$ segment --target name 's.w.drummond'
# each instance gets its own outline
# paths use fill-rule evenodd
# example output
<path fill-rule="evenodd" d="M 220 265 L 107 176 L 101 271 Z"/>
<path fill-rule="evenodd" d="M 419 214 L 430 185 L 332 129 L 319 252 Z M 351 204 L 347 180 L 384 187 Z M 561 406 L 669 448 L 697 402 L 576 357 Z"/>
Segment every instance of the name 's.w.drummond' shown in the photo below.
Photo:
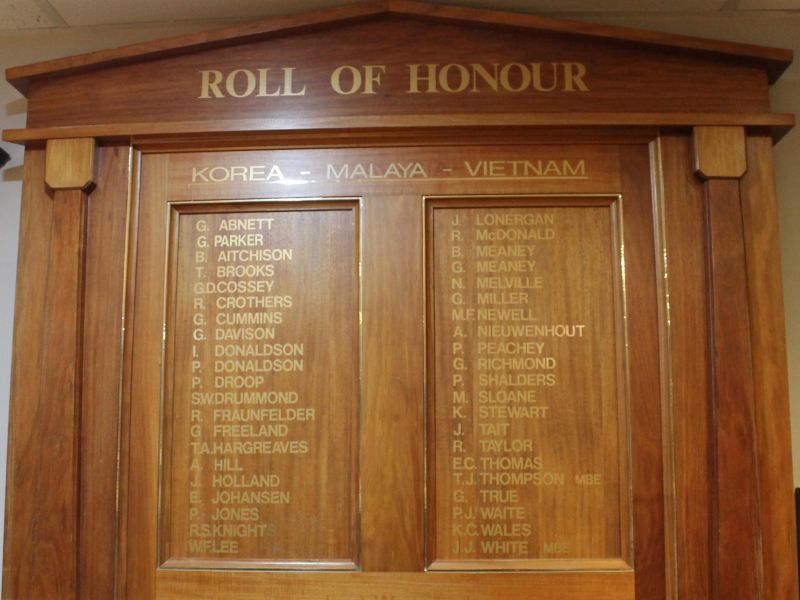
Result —
<path fill-rule="evenodd" d="M 393 72 L 384 65 L 342 65 L 334 68 L 327 79 L 331 91 L 340 96 L 377 95 L 383 85 L 392 82 L 389 87 L 396 92 L 397 79 L 401 79 L 401 90 L 408 94 L 517 93 L 589 92 L 586 66 L 579 62 L 510 62 L 506 63 L 440 63 L 409 64 Z M 263 97 L 295 97 L 307 95 L 311 81 L 295 67 L 282 66 L 258 68 L 242 68 L 225 71 L 212 69 L 199 71 L 200 79 L 199 99 Z"/>

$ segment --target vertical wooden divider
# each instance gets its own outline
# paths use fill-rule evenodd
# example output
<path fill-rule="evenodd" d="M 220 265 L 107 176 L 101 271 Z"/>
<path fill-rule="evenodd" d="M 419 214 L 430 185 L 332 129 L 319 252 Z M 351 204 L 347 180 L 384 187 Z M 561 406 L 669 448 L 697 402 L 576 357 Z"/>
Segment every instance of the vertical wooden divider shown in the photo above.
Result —
<path fill-rule="evenodd" d="M 19 257 L 18 297 L 20 303 L 15 324 L 16 348 L 12 375 L 14 456 L 9 456 L 8 499 L 10 519 L 7 524 L 4 597 L 17 599 L 66 600 L 78 599 L 80 425 L 85 232 L 87 189 L 92 186 L 94 140 L 61 140 L 48 145 L 47 153 L 30 152 L 30 171 L 26 171 L 25 217 L 21 227 L 21 237 L 38 241 Z"/>
<path fill-rule="evenodd" d="M 422 481 L 423 463 L 423 433 L 422 380 L 419 376 L 423 363 L 420 352 L 423 346 L 421 269 L 422 228 L 418 200 L 412 196 L 399 197 L 386 194 L 368 197 L 363 215 L 364 245 L 371 251 L 363 257 L 364 313 L 364 365 L 361 461 L 362 487 L 362 570 L 367 571 L 419 571 L 424 567 L 423 514 L 423 489 L 413 483 Z M 382 292 L 392 285 L 405 293 L 388 296 Z M 407 249 L 402 255 L 394 250 L 404 243 Z"/>
<path fill-rule="evenodd" d="M 662 262 L 660 271 L 664 357 L 668 357 L 668 364 L 664 365 L 669 438 L 673 454 L 674 474 L 667 482 L 666 497 L 674 499 L 674 572 L 676 579 L 674 592 L 669 599 L 710 598 L 710 561 L 712 552 L 709 539 L 711 524 L 709 497 L 712 481 L 709 438 L 710 434 L 710 340 L 701 333 L 709 330 L 707 267 L 705 257 L 706 244 L 703 185 L 685 168 L 691 159 L 690 140 L 686 135 L 661 136 L 655 150 L 658 154 L 660 206 L 660 243 L 658 249 Z"/>
<path fill-rule="evenodd" d="M 128 215 L 130 164 L 130 149 L 127 145 L 101 147 L 97 154 L 98 185 L 88 200 L 86 209 L 84 318 L 82 323 L 83 347 L 83 363 L 80 426 L 80 500 L 78 590 L 79 600 L 108 600 L 114 598 L 115 573 L 113 557 L 117 546 L 117 474 L 119 441 L 120 395 L 122 355 L 122 327 L 124 292 L 126 228 Z"/>
<path fill-rule="evenodd" d="M 660 600 L 666 598 L 667 583 L 664 569 L 658 566 L 664 562 L 665 549 L 663 504 L 650 502 L 651 498 L 663 497 L 663 458 L 661 400 L 660 395 L 649 388 L 655 379 L 644 378 L 643 373 L 658 373 L 658 340 L 654 334 L 658 318 L 655 286 L 629 285 L 626 290 L 627 304 L 638 308 L 628 312 L 628 339 L 631 345 L 630 370 L 630 395 L 633 400 L 631 407 L 632 438 L 635 451 L 632 456 L 634 516 L 634 546 L 636 550 L 636 597 Z M 634 282 L 655 280 L 656 258 L 650 238 L 653 228 L 650 181 L 637 175 L 649 172 L 650 159 L 646 146 L 621 146 L 622 187 L 625 217 L 624 232 L 626 277 Z"/>

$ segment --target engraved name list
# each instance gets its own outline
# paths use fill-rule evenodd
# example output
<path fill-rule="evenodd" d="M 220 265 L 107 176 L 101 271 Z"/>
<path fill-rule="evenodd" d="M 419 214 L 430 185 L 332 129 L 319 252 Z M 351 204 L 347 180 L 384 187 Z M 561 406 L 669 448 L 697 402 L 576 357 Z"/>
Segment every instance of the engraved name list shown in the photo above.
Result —
<path fill-rule="evenodd" d="M 169 301 L 175 313 L 168 339 L 168 387 L 164 446 L 170 457 L 163 482 L 169 499 L 167 556 L 199 559 L 221 557 L 255 564 L 312 560 L 345 561 L 353 559 L 353 478 L 355 447 L 340 434 L 354 427 L 357 402 L 357 304 L 354 244 L 354 210 L 304 209 L 251 212 L 186 212 L 176 217 L 173 293 Z"/>
<path fill-rule="evenodd" d="M 432 567 L 457 568 L 480 562 L 483 568 L 509 568 L 509 561 L 519 561 L 533 569 L 537 560 L 620 557 L 620 420 L 622 406 L 618 398 L 614 240 L 609 206 L 571 206 L 564 201 L 511 200 L 509 206 L 490 201 L 485 205 L 433 200 L 428 211 L 431 235 L 433 328 L 428 350 L 433 352 L 433 409 L 435 530 Z"/>

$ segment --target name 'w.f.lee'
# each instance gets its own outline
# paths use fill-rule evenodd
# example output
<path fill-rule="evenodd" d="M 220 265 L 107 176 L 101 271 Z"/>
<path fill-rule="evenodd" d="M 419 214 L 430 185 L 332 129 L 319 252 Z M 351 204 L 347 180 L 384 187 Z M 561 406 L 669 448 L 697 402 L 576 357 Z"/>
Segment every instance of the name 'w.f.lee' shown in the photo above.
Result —
<path fill-rule="evenodd" d="M 409 94 L 466 93 L 486 92 L 493 93 L 516 93 L 589 92 L 590 88 L 586 82 L 587 68 L 582 62 L 535 62 L 531 63 L 511 62 L 507 63 L 455 63 L 443 64 L 433 63 L 405 65 L 404 91 Z M 253 69 L 241 68 L 228 71 L 216 70 L 200 70 L 200 99 L 306 96 L 308 83 L 295 67 L 267 67 Z M 330 89 L 339 96 L 376 95 L 383 84 L 393 77 L 385 65 L 342 65 L 333 69 L 329 77 Z"/>

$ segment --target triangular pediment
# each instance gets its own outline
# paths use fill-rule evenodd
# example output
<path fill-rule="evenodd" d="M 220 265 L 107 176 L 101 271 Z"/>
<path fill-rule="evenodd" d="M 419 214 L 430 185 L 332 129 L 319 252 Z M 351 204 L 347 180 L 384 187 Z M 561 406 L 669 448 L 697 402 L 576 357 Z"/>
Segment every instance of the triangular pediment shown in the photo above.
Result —
<path fill-rule="evenodd" d="M 151 124 L 171 123 L 175 132 L 325 129 L 472 124 L 477 114 L 484 125 L 538 124 L 542 115 L 571 115 L 564 123 L 615 123 L 617 115 L 626 114 L 625 124 L 686 124 L 691 119 L 654 119 L 653 115 L 702 114 L 728 125 L 742 121 L 718 115 L 764 114 L 769 111 L 767 82 L 777 77 L 791 61 L 790 51 L 524 15 L 404 1 L 387 0 L 279 18 L 13 68 L 7 72 L 8 79 L 29 97 L 28 128 L 95 127 L 81 132 L 91 135 L 155 133 L 164 129 Z M 750 119 L 751 124 L 777 125 Z"/>
<path fill-rule="evenodd" d="M 597 42 L 612 41 L 659 48 L 663 51 L 681 51 L 710 56 L 726 56 L 759 63 L 768 71 L 771 82 L 778 78 L 792 60 L 792 52 L 788 50 L 620 27 L 610 26 L 522 14 L 402 0 L 378 0 L 349 6 L 257 21 L 252 23 L 79 55 L 8 69 L 7 76 L 9 81 L 24 93 L 29 81 L 44 77 L 62 76 L 99 68 L 136 62 L 287 36 L 309 30 L 341 27 L 356 22 L 394 17 L 405 17 L 431 22 L 439 22 L 565 35 Z"/>

